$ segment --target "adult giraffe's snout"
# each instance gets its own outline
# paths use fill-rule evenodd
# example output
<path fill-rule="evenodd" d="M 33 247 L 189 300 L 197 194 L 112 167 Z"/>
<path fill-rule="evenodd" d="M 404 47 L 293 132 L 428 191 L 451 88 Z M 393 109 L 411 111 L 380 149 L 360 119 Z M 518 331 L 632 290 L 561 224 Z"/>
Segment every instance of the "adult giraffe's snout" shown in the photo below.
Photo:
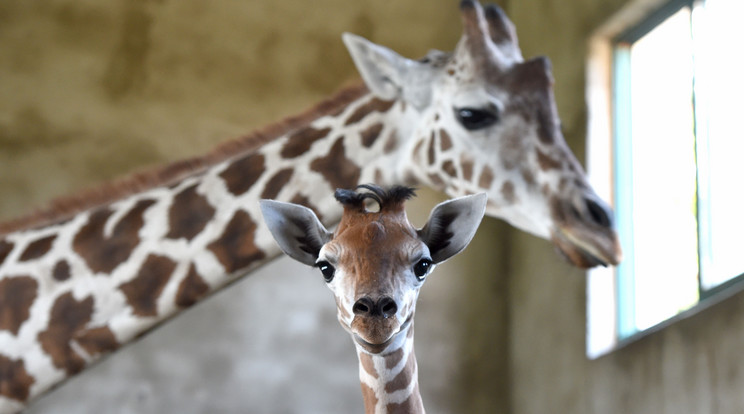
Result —
<path fill-rule="evenodd" d="M 574 197 L 562 198 L 554 197 L 551 203 L 551 214 L 556 227 L 552 230 L 551 238 L 559 253 L 576 266 L 586 268 L 597 266 L 617 265 L 622 260 L 622 250 L 614 228 L 613 212 L 611 208 L 590 189 L 586 189 Z"/>

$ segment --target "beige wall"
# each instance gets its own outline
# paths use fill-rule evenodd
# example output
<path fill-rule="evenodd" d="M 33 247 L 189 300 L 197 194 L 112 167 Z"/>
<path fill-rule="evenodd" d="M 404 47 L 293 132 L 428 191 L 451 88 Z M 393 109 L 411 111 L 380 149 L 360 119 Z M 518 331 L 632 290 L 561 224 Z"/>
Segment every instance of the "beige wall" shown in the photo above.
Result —
<path fill-rule="evenodd" d="M 361 34 L 413 58 L 432 48 L 451 50 L 459 36 L 460 26 L 455 0 L 307 1 L 258 1 L 132 0 L 113 2 L 58 0 L 39 2 L 13 0 L 0 4 L 0 217 L 11 217 L 56 196 L 150 165 L 197 154 L 220 142 L 303 109 L 357 75 L 338 37 L 343 30 Z M 424 398 L 430 412 L 601 413 L 732 413 L 744 405 L 744 360 L 739 356 L 744 342 L 744 301 L 740 295 L 595 361 L 585 359 L 585 275 L 559 259 L 548 243 L 510 228 L 503 223 L 488 218 L 465 255 L 440 268 L 422 293 L 417 320 L 416 339 Z M 328 291 L 301 268 L 283 260 L 229 288 L 38 402 L 31 412 L 299 412 L 356 412 L 360 402 L 352 345 L 335 321 Z M 588 35 L 626 1 L 622 0 L 512 0 L 503 5 L 516 24 L 524 56 L 548 55 L 553 63 L 558 105 L 569 146 L 583 159 L 586 122 L 584 67 Z M 427 191 L 415 205 L 420 222 L 439 197 Z M 318 294 L 297 303 L 295 291 Z"/>

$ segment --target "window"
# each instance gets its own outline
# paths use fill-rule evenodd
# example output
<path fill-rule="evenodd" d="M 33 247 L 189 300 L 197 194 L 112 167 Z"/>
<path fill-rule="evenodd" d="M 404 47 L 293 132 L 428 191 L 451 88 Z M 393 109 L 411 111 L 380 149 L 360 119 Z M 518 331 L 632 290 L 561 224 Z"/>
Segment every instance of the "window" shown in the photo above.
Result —
<path fill-rule="evenodd" d="M 744 82 L 737 80 L 744 58 L 739 51 L 744 40 L 744 26 L 735 20 L 744 13 L 744 3 L 740 0 L 677 0 L 647 14 L 646 18 L 619 31 L 617 22 L 593 38 L 588 70 L 590 117 L 588 152 L 590 173 L 594 182 L 614 204 L 618 230 L 624 252 L 623 262 L 613 271 L 594 271 L 589 276 L 589 299 L 588 352 L 590 356 L 600 355 L 625 340 L 716 297 L 720 292 L 740 287 L 744 272 L 744 187 L 740 164 L 744 163 L 744 130 L 737 121 L 744 106 Z"/>

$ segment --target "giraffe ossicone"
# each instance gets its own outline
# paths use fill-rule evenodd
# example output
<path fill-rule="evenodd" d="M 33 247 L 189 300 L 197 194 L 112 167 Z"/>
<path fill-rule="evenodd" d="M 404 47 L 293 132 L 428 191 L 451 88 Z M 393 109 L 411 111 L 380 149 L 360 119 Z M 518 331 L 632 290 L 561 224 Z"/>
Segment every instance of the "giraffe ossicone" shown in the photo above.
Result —
<path fill-rule="evenodd" d="M 349 332 L 355 344 L 359 361 L 360 378 L 366 413 L 387 413 L 391 412 L 424 413 L 424 408 L 419 391 L 417 365 L 413 349 L 413 331 L 416 303 L 421 286 L 437 264 L 443 262 L 463 250 L 473 238 L 485 212 L 487 197 L 485 193 L 460 197 L 436 205 L 423 229 L 416 229 L 407 219 L 403 203 L 415 194 L 411 188 L 398 186 L 385 189 L 372 185 L 361 185 L 362 191 L 336 190 L 336 198 L 345 208 L 337 229 L 332 233 L 325 228 L 310 209 L 300 205 L 267 200 L 260 203 L 268 227 L 281 249 L 289 256 L 307 265 L 318 267 L 335 298 L 338 322 Z M 373 211 L 367 209 L 364 203 L 369 198 L 380 206 Z"/>
<path fill-rule="evenodd" d="M 453 53 L 433 51 L 421 60 L 412 60 L 351 34 L 343 38 L 366 84 L 349 87 L 309 111 L 193 159 L 182 161 L 54 204 L 52 208 L 0 225 L 0 413 L 17 412 L 33 399 L 191 305 L 281 254 L 261 218 L 259 200 L 267 198 L 306 205 L 327 225 L 337 222 L 342 212 L 331 195 L 335 188 L 352 188 L 364 182 L 429 186 L 454 198 L 484 192 L 488 195 L 485 214 L 505 219 L 517 227 L 552 241 L 570 262 L 580 267 L 619 263 L 621 254 L 609 209 L 592 190 L 581 167 L 563 139 L 553 95 L 550 68 L 546 58 L 523 61 L 513 24 L 497 6 L 482 8 L 478 2 L 466 0 L 461 3 L 464 32 Z"/>

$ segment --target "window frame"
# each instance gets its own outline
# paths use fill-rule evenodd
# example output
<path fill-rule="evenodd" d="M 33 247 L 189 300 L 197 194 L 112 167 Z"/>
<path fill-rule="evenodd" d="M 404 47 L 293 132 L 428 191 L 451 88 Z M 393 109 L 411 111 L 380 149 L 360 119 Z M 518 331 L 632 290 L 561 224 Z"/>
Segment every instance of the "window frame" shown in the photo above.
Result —
<path fill-rule="evenodd" d="M 669 18 L 684 8 L 692 9 L 696 0 L 670 0 L 639 22 L 612 39 L 612 88 L 611 92 L 613 101 L 612 118 L 613 123 L 612 140 L 614 178 L 613 190 L 617 204 L 615 207 L 618 212 L 633 210 L 634 194 L 632 190 L 634 181 L 633 175 L 628 170 L 633 164 L 633 147 L 631 91 L 631 47 Z M 626 252 L 623 262 L 617 267 L 617 334 L 620 341 L 645 330 L 636 328 L 636 307 L 635 298 L 636 284 L 635 265 L 633 252 L 635 236 L 633 231 L 632 218 L 624 214 L 617 214 L 617 223 L 620 241 Z M 698 259 L 698 297 L 700 297 L 700 263 Z M 699 205 L 699 194 L 695 203 Z"/>
<path fill-rule="evenodd" d="M 627 209 L 632 202 L 632 190 L 618 194 L 615 188 L 632 188 L 632 174 L 621 173 L 620 169 L 630 164 L 632 143 L 630 129 L 630 91 L 629 74 L 631 45 L 681 9 L 688 7 L 691 12 L 703 0 L 647 0 L 643 2 L 635 2 L 616 14 L 590 38 L 587 65 L 587 101 L 589 112 L 587 143 L 587 168 L 591 182 L 611 203 L 615 209 Z M 588 272 L 587 301 L 587 356 L 593 359 L 633 342 L 699 312 L 744 290 L 744 273 L 710 288 L 705 288 L 701 274 L 703 267 L 702 243 L 698 242 L 698 301 L 689 308 L 647 329 L 639 330 L 635 327 L 633 260 L 632 254 L 625 255 L 622 264 L 626 269 L 595 269 Z M 696 167 L 697 229 L 698 241 L 706 235 L 705 208 L 700 195 L 705 189 L 705 173 L 700 171 L 698 114 L 694 113 Z M 621 246 L 632 246 L 633 236 L 629 218 L 617 215 L 616 219 Z M 695 111 L 695 97 L 693 88 L 692 104 Z"/>

